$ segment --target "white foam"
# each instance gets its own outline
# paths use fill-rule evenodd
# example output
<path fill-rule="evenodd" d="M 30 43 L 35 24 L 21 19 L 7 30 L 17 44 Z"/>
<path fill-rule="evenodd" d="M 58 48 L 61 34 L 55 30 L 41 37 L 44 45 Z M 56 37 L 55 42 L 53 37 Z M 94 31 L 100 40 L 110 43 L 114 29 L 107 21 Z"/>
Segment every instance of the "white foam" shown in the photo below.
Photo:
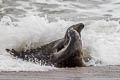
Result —
<path fill-rule="evenodd" d="M 120 44 L 119 46 L 120 42 L 120 24 L 116 21 L 107 21 L 101 20 L 103 21 L 98 21 L 94 22 L 89 25 L 84 29 L 82 37 L 83 37 L 83 44 L 85 49 L 88 49 L 88 51 L 92 57 L 92 64 L 96 65 L 95 64 L 111 65 L 120 65 L 120 61 L 119 63 L 120 57 L 119 58 L 120 54 Z"/>
<path fill-rule="evenodd" d="M 49 23 L 46 18 L 41 18 L 37 16 L 32 16 L 34 15 L 23 18 L 23 19 L 20 20 L 20 22 L 16 22 L 16 23 L 11 21 L 11 19 L 7 16 L 6 16 L 1 19 L 0 26 L 0 37 L 1 35 L 0 42 L 0 71 L 19 71 L 23 70 L 22 71 L 26 70 L 29 71 L 33 70 L 37 71 L 41 70 L 52 69 L 52 67 L 48 66 L 42 66 L 38 64 L 34 64 L 29 62 L 27 62 L 17 59 L 13 59 L 8 52 L 7 54 L 5 50 L 7 48 L 13 49 L 11 48 L 15 48 L 19 50 L 24 48 L 28 48 L 32 46 L 33 47 L 37 47 L 50 42 L 63 37 L 65 33 L 65 31 L 71 24 L 71 22 L 66 22 L 62 20 L 59 21 L 55 23 Z"/>

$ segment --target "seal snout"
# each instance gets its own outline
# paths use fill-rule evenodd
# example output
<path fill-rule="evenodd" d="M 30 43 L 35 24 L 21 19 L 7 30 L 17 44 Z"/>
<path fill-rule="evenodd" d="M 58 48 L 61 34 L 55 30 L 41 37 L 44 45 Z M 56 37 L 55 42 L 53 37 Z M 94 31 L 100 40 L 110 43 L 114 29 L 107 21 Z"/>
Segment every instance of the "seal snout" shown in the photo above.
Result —
<path fill-rule="evenodd" d="M 71 26 L 71 27 L 77 31 L 79 34 L 84 27 L 84 24 L 82 23 L 78 23 L 78 24 Z"/>
<path fill-rule="evenodd" d="M 80 32 L 82 32 L 80 31 L 84 28 L 84 24 L 83 23 L 79 23 L 78 25 L 77 23 L 77 31 Z"/>
<path fill-rule="evenodd" d="M 80 22 L 79 27 L 81 27 L 82 30 L 84 27 L 84 25 L 85 24 L 81 23 Z"/>

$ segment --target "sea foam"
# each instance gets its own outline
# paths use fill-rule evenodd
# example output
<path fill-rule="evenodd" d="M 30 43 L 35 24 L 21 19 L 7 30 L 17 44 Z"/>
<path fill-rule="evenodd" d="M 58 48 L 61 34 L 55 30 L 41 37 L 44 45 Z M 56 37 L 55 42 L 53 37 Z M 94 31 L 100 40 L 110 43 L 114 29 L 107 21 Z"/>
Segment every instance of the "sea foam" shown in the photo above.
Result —
<path fill-rule="evenodd" d="M 17 59 L 13 57 L 8 53 L 4 50 L 7 48 L 13 49 L 12 48 L 19 50 L 24 49 L 26 49 L 38 47 L 45 44 L 58 39 L 63 38 L 64 34 L 68 27 L 74 24 L 76 24 L 76 22 L 69 21 L 59 20 L 56 22 L 49 22 L 46 17 L 42 17 L 31 15 L 27 16 L 29 17 L 25 17 L 19 20 L 19 22 L 12 22 L 10 18 L 11 17 L 6 16 L 1 19 L 0 26 L 0 37 L 1 35 L 0 42 L 0 71 L 42 71 L 51 69 L 55 69 L 54 67 L 46 66 L 42 66 L 39 64 L 35 64 L 30 62 L 24 61 L 20 60 L 22 59 Z M 120 65 L 120 41 L 120 25 L 118 21 L 111 21 L 102 20 L 98 21 L 94 21 L 89 24 L 85 24 L 85 27 L 81 33 L 82 35 L 83 48 L 83 52 L 88 54 L 92 57 L 91 58 L 86 64 L 97 66 L 100 65 Z"/>

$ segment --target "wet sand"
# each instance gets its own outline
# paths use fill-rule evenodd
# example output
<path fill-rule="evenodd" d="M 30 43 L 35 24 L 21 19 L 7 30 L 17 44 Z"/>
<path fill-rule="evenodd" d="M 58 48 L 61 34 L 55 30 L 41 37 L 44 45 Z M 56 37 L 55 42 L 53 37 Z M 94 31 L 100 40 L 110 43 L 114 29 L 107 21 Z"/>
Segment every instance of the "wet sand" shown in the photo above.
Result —
<path fill-rule="evenodd" d="M 120 66 L 100 66 L 102 67 L 98 66 L 100 67 L 87 67 L 67 68 L 53 70 L 47 71 L 31 72 L 33 71 L 25 72 L 0 72 L 0 80 L 119 80 L 120 78 Z"/>

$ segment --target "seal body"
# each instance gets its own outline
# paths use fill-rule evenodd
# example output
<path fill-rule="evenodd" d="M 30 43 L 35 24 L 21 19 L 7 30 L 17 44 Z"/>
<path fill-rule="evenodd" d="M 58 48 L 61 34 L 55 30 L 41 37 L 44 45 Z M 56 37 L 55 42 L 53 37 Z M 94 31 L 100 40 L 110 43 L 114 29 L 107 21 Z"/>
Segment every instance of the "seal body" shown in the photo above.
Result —
<path fill-rule="evenodd" d="M 15 57 L 21 58 L 21 59 L 34 62 L 35 63 L 39 63 L 39 62 L 44 65 L 54 65 L 56 67 L 81 67 L 85 66 L 85 65 L 83 61 L 82 44 L 81 38 L 81 34 L 80 34 L 82 29 L 84 28 L 84 24 L 80 23 L 79 24 L 73 25 L 68 28 L 65 34 L 64 38 L 57 40 L 45 45 L 40 47 L 41 48 L 32 49 L 24 51 L 17 51 L 14 49 L 6 49 L 7 53 L 8 52 Z"/>

